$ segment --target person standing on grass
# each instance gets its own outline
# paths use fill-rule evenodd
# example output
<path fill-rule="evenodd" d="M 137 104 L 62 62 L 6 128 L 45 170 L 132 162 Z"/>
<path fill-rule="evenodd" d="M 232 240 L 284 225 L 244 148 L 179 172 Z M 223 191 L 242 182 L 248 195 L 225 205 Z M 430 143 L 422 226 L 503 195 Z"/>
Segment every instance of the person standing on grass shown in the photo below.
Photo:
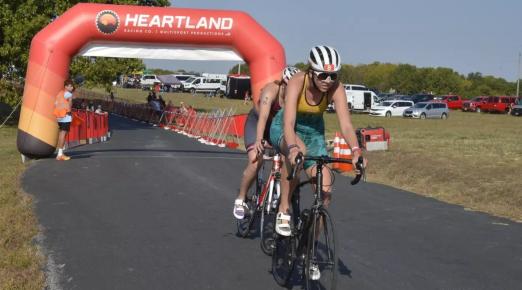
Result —
<path fill-rule="evenodd" d="M 72 117 L 71 112 L 74 87 L 72 80 L 69 79 L 64 82 L 64 93 L 57 96 L 55 103 L 55 108 L 54 112 L 57 119 L 59 130 L 57 146 L 58 150 L 56 160 L 63 161 L 70 160 L 70 157 L 64 154 L 65 138 L 70 129 L 70 125 L 72 121 Z"/>

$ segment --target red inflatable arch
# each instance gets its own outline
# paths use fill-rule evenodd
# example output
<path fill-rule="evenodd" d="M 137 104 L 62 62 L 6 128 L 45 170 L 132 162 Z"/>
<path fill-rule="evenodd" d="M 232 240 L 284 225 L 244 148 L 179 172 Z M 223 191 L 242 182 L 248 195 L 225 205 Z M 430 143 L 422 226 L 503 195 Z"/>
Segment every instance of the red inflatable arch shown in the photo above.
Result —
<path fill-rule="evenodd" d="M 45 157 L 53 154 L 57 140 L 58 126 L 52 113 L 56 95 L 63 92 L 63 82 L 67 78 L 71 58 L 76 55 L 148 58 L 162 59 L 235 60 L 243 60 L 249 63 L 254 101 L 258 99 L 261 89 L 266 83 L 280 78 L 280 73 L 285 64 L 284 50 L 277 40 L 246 13 L 237 11 L 147 7 L 139 6 L 88 4 L 77 4 L 38 33 L 32 40 L 17 139 L 18 150 L 23 154 L 30 157 Z"/>

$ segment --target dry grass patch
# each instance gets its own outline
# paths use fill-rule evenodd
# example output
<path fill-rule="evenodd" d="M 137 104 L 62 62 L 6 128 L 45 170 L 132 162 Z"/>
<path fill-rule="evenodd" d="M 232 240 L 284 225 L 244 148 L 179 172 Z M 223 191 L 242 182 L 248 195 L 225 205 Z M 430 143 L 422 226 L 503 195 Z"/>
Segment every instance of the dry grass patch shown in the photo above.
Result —
<path fill-rule="evenodd" d="M 0 216 L 0 289 L 43 289 L 44 283 L 44 277 L 41 267 L 43 260 L 42 256 L 38 253 L 37 248 L 33 241 L 38 232 L 37 222 L 33 212 L 32 199 L 20 190 L 19 178 L 24 169 L 20 156 L 16 148 L 16 128 L 1 128 L 0 133 Z"/>
<path fill-rule="evenodd" d="M 354 116 L 355 126 L 382 126 L 391 131 L 392 143 L 390 150 L 386 152 L 369 152 L 368 157 L 371 163 L 369 170 L 369 180 L 378 182 L 401 188 L 473 209 L 517 220 L 522 220 L 522 119 L 506 115 L 465 113 L 452 111 L 448 120 L 433 120 L 387 119 L 358 115 Z"/>

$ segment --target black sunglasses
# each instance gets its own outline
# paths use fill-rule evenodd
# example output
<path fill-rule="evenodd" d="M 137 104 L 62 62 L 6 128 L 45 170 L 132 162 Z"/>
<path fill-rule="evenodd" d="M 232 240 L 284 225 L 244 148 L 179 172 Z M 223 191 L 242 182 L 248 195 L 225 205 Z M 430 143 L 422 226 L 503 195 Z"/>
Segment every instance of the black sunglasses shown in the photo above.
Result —
<path fill-rule="evenodd" d="M 320 72 L 313 70 L 314 74 L 316 75 L 318 79 L 322 81 L 327 79 L 329 77 L 331 81 L 336 81 L 338 77 L 338 73 L 337 72 L 329 73 L 324 72 Z"/>

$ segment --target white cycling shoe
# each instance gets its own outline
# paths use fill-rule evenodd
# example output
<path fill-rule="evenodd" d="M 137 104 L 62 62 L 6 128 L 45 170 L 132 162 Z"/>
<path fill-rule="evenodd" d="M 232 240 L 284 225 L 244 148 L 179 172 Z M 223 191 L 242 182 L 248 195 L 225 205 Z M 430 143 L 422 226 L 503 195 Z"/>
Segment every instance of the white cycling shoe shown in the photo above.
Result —
<path fill-rule="evenodd" d="M 233 213 L 235 218 L 238 219 L 244 219 L 246 212 L 248 209 L 248 205 L 241 199 L 236 199 L 234 203 Z"/>
<path fill-rule="evenodd" d="M 291 224 L 290 226 L 291 217 L 290 215 L 279 211 L 276 217 L 276 222 L 275 229 L 278 234 L 282 236 L 286 236 L 287 237 L 291 235 Z"/>

